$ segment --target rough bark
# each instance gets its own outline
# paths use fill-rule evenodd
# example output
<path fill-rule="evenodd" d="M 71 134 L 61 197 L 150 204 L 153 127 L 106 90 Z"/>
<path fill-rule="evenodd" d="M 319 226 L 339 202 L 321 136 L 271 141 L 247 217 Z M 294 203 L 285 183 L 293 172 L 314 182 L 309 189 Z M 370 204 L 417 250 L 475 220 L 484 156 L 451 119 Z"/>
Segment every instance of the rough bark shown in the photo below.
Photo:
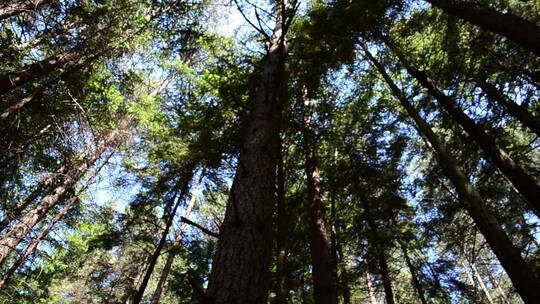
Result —
<path fill-rule="evenodd" d="M 425 0 L 449 14 L 463 19 L 486 30 L 499 34 L 505 37 L 519 45 L 525 49 L 530 51 L 540 56 L 540 28 L 532 22 L 512 14 L 499 12 L 488 7 L 483 7 L 467 1 L 459 0 Z"/>
<path fill-rule="evenodd" d="M 533 303 L 540 298 L 540 285 L 537 277 L 521 256 L 520 250 L 512 244 L 511 240 L 491 212 L 485 205 L 480 195 L 470 184 L 465 174 L 459 167 L 456 160 L 449 152 L 444 144 L 409 101 L 405 95 L 397 86 L 386 72 L 383 66 L 365 49 L 366 57 L 372 62 L 386 82 L 394 95 L 412 118 L 419 133 L 434 152 L 440 166 L 445 174 L 455 187 L 461 202 L 464 208 L 472 218 L 475 224 L 488 243 L 509 276 L 513 284 L 525 303 Z"/>
<path fill-rule="evenodd" d="M 539 136 L 540 136 L 540 118 L 536 118 L 529 112 L 511 100 L 497 89 L 495 86 L 483 80 L 478 80 L 477 82 L 482 91 L 487 95 L 488 99 L 494 101 L 502 106 L 506 109 L 508 113 L 522 123 L 526 127 Z"/>
<path fill-rule="evenodd" d="M 272 248 L 272 218 L 274 207 L 276 164 L 279 152 L 279 136 L 281 116 L 281 102 L 279 98 L 283 80 L 284 66 L 287 50 L 285 38 L 286 22 L 285 3 L 278 2 L 278 16 L 273 34 L 267 46 L 268 53 L 263 62 L 263 68 L 259 85 L 251 102 L 250 119 L 240 151 L 238 165 L 228 201 L 224 219 L 220 229 L 220 235 L 207 288 L 207 302 L 215 304 L 261 304 L 267 301 L 269 282 L 269 265 Z"/>
<path fill-rule="evenodd" d="M 45 196 L 35 208 L 31 210 L 19 219 L 17 223 L 7 232 L 0 238 L 0 265 L 4 263 L 7 258 L 16 248 L 22 240 L 33 228 L 38 222 L 42 220 L 51 209 L 58 205 L 62 196 L 77 183 L 80 179 L 101 156 L 104 152 L 116 142 L 122 134 L 127 124 L 127 121 L 121 121 L 119 128 L 111 132 L 98 144 L 96 148 L 92 151 L 76 166 L 68 170 L 61 184 L 54 188 L 51 194 Z"/>
<path fill-rule="evenodd" d="M 57 69 L 71 62 L 73 62 L 81 58 L 82 54 L 79 50 L 70 50 L 57 55 L 32 64 L 19 71 L 0 75 L 0 96 L 9 92 L 21 86 L 48 75 Z"/>
<path fill-rule="evenodd" d="M 311 113 L 307 113 L 304 122 L 305 160 L 305 168 L 307 179 L 308 197 L 307 208 L 310 218 L 310 246 L 313 282 L 314 297 L 315 303 L 324 304 L 328 304 L 337 303 L 337 283 L 334 276 L 332 256 L 330 249 L 330 241 L 327 234 L 324 208 L 322 200 L 322 191 L 320 183 L 320 177 L 316 142 L 311 119 Z M 305 92 L 301 92 L 301 97 L 303 104 L 305 101 Z"/>
<path fill-rule="evenodd" d="M 406 246 L 402 241 L 399 241 L 400 246 L 402 250 L 405 260 L 406 264 L 409 269 L 411 276 L 411 280 L 414 287 L 417 292 L 418 295 L 420 300 L 420 303 L 424 304 L 428 303 L 426 299 L 424 291 L 421 283 L 419 279 L 418 278 L 418 271 L 415 265 L 411 260 Z"/>
<path fill-rule="evenodd" d="M 286 208 L 285 195 L 285 180 L 284 163 L 283 146 L 280 142 L 280 153 L 277 165 L 277 177 L 276 181 L 277 203 L 277 236 L 276 244 L 277 248 L 276 267 L 277 286 L 276 301 L 277 304 L 286 304 L 288 300 L 287 257 L 288 259 L 288 223 L 289 219 Z"/>
<path fill-rule="evenodd" d="M 415 68 L 401 52 L 388 41 L 387 44 L 397 56 L 406 69 L 439 103 L 446 111 L 466 132 L 477 144 L 491 162 L 513 185 L 537 215 L 540 215 L 540 185 L 513 160 L 508 153 L 497 144 L 495 140 L 484 131 L 482 127 L 469 117 L 462 110 L 458 108 L 454 101 L 440 90 L 435 82 L 429 78 L 426 73 Z"/>
<path fill-rule="evenodd" d="M 28 12 L 35 11 L 41 6 L 42 6 L 53 1 L 49 0 L 13 0 L 11 1 L 7 0 L 6 3 L 0 6 L 0 21 L 7 18 L 24 12 Z"/>
<path fill-rule="evenodd" d="M 176 232 L 174 242 L 171 247 L 167 255 L 166 261 L 161 273 L 160 278 L 157 285 L 151 300 L 151 304 L 157 304 L 160 302 L 161 296 L 171 270 L 175 258 L 181 246 L 181 243 L 183 238 L 184 232 L 188 224 L 186 223 L 182 223 Z M 186 209 L 183 216 L 189 217 L 194 206 L 196 201 L 200 186 L 200 179 L 199 183 L 192 192 L 190 200 Z M 203 177 L 201 174 L 201 179 Z"/>
<path fill-rule="evenodd" d="M 181 204 L 183 198 L 186 194 L 188 190 L 190 181 L 193 174 L 194 166 L 187 169 L 185 174 L 177 187 L 176 192 L 167 204 L 165 208 L 165 216 L 164 214 L 165 225 L 160 238 L 153 252 L 148 259 L 145 274 L 133 298 L 132 303 L 135 304 L 139 304 L 142 300 L 147 286 L 159 257 L 166 243 L 168 235 L 178 209 Z"/>

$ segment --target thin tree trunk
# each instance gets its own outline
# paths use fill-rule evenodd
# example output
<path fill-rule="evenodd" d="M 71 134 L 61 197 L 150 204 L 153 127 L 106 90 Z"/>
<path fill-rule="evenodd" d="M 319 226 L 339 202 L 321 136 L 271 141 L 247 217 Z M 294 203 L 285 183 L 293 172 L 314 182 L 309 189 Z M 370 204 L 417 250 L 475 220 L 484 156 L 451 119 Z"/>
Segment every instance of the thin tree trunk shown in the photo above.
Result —
<path fill-rule="evenodd" d="M 277 201 L 277 250 L 276 267 L 277 285 L 276 304 L 286 304 L 288 301 L 288 276 L 287 269 L 288 247 L 288 225 L 289 217 L 286 210 L 285 193 L 285 180 L 283 146 L 280 142 L 280 153 L 277 168 L 277 179 L 276 183 Z"/>
<path fill-rule="evenodd" d="M 6 3 L 0 6 L 0 21 L 7 18 L 24 12 L 31 11 L 36 11 L 39 7 L 43 5 L 51 2 L 51 0 L 13 0 L 11 1 L 7 0 Z"/>
<path fill-rule="evenodd" d="M 540 297 L 540 285 L 537 277 L 521 256 L 520 250 L 515 247 L 497 220 L 485 205 L 480 195 L 470 184 L 467 178 L 443 143 L 417 111 L 410 103 L 404 94 L 395 84 L 380 63 L 365 49 L 366 56 L 379 71 L 395 96 L 413 120 L 420 135 L 425 138 L 426 142 L 434 151 L 439 164 L 456 189 L 462 204 L 469 214 L 508 274 L 513 284 L 525 303 L 535 303 Z"/>
<path fill-rule="evenodd" d="M 305 162 L 305 169 L 307 178 L 308 198 L 308 202 L 307 210 L 310 216 L 310 247 L 311 255 L 314 297 L 315 303 L 324 304 L 328 304 L 337 303 L 337 285 L 334 277 L 332 257 L 330 250 L 330 242 L 326 231 L 325 214 L 322 199 L 316 141 L 309 110 L 306 110 L 307 113 L 304 119 Z M 306 100 L 306 92 L 300 92 L 300 98 L 303 104 Z M 305 108 L 309 107 L 304 105 Z"/>
<path fill-rule="evenodd" d="M 408 60 L 392 43 L 385 41 L 386 43 L 398 57 L 409 73 L 430 93 L 451 116 L 467 133 L 478 145 L 489 159 L 509 181 L 513 184 L 515 188 L 529 204 L 533 211 L 540 216 L 540 185 L 528 174 L 498 145 L 494 139 L 490 136 L 478 125 L 460 109 L 456 105 L 453 100 L 442 92 L 437 86 L 434 81 L 429 78 L 425 72 L 420 71 L 413 66 Z"/>
<path fill-rule="evenodd" d="M 495 86 L 483 80 L 478 80 L 477 82 L 479 86 L 489 99 L 495 101 L 506 109 L 508 113 L 514 117 L 524 125 L 539 136 L 540 136 L 540 118 L 536 118 L 529 112 L 511 100 L 497 89 Z"/>
<path fill-rule="evenodd" d="M 426 1 L 450 14 L 461 18 L 484 29 L 501 35 L 516 43 L 525 49 L 530 51 L 540 56 L 540 28 L 532 22 L 512 14 L 506 13 L 502 13 L 488 7 L 483 7 L 466 1 L 456 0 L 426 0 Z"/>
<path fill-rule="evenodd" d="M 495 304 L 483 279 L 481 275 L 476 267 L 473 262 L 469 262 L 471 268 L 486 298 L 490 304 Z"/>
<path fill-rule="evenodd" d="M 30 102 L 31 102 L 37 97 L 42 94 L 46 86 L 44 85 L 40 85 L 32 94 L 21 99 L 21 100 L 5 109 L 0 115 L 0 119 L 3 120 L 7 119 L 9 116 L 13 114 L 24 106 Z"/>
<path fill-rule="evenodd" d="M 510 302 L 506 295 L 504 291 L 501 287 L 496 278 L 493 276 L 491 268 L 488 265 L 485 260 L 483 260 L 484 268 L 485 268 L 491 283 L 498 291 L 500 295 L 500 299 L 503 304 L 510 304 Z"/>
<path fill-rule="evenodd" d="M 426 299 L 424 291 L 422 287 L 422 285 L 418 278 L 418 273 L 417 269 L 410 259 L 406 245 L 401 241 L 399 241 L 400 246 L 404 255 L 405 261 L 409 270 L 411 274 L 411 277 L 412 283 L 416 290 L 420 299 L 420 303 L 424 304 L 428 303 Z"/>
<path fill-rule="evenodd" d="M 33 228 L 37 223 L 45 217 L 47 213 L 59 203 L 61 198 L 65 192 L 72 188 L 101 156 L 107 148 L 111 147 L 121 136 L 128 121 L 120 121 L 120 126 L 115 130 L 108 134 L 105 139 L 101 141 L 93 151 L 87 155 L 85 159 L 76 167 L 67 171 L 65 178 L 62 183 L 55 188 L 52 193 L 44 197 L 37 206 L 22 217 L 0 240 L 0 265 L 4 263 L 7 258 L 16 248 L 22 240 Z"/>
<path fill-rule="evenodd" d="M 281 116 L 281 94 L 287 50 L 285 37 L 287 20 L 286 2 L 280 1 L 276 3 L 278 17 L 273 34 L 267 46 L 268 53 L 264 61 L 259 86 L 251 103 L 250 119 L 240 151 L 237 170 L 235 175 L 222 225 L 208 285 L 206 302 L 217 304 L 247 303 L 262 304 L 267 302 L 270 272 L 269 266 L 272 249 L 272 216 L 274 212 L 274 203 L 276 172 L 276 163 L 279 153 L 279 139 Z"/>
<path fill-rule="evenodd" d="M 29 65 L 21 70 L 21 71 L 0 75 L 0 96 L 13 90 L 16 88 L 48 75 L 57 69 L 71 62 L 78 60 L 82 56 L 82 52 L 78 49 L 74 49 L 69 51 L 66 51 L 60 54 Z"/>
<path fill-rule="evenodd" d="M 365 199 L 361 200 L 363 207 L 365 216 L 368 226 L 368 231 L 374 250 L 378 262 L 379 270 L 382 278 L 384 291 L 387 304 L 395 304 L 394 293 L 392 287 L 392 282 L 390 278 L 390 273 L 388 263 L 386 258 L 385 249 L 382 245 L 379 238 L 379 230 L 376 223 L 371 214 L 370 207 Z"/>
<path fill-rule="evenodd" d="M 366 280 L 368 288 L 369 297 L 370 301 L 370 304 L 377 304 L 375 289 L 373 285 L 371 275 L 369 271 L 366 271 Z"/>
<path fill-rule="evenodd" d="M 161 296 L 171 270 L 175 258 L 181 246 L 181 243 L 183 238 L 184 232 L 188 224 L 183 222 L 177 230 L 174 242 L 169 251 L 167 257 L 165 264 L 162 271 L 156 288 L 153 295 L 151 302 L 153 304 L 159 304 Z M 201 173 L 199 183 L 192 192 L 190 200 L 184 214 L 185 217 L 189 217 L 197 199 L 200 187 L 200 184 L 203 177 L 203 173 Z"/>
<path fill-rule="evenodd" d="M 185 171 L 187 176 L 182 176 L 182 180 L 178 190 L 181 193 L 175 193 L 165 208 L 165 226 L 157 245 L 152 254 L 149 256 L 147 264 L 148 264 L 145 274 L 133 298 L 132 303 L 135 304 L 139 304 L 142 300 L 147 286 L 162 250 L 165 245 L 170 228 L 172 225 L 178 208 L 181 204 L 183 198 L 184 198 L 189 187 L 189 183 L 193 174 L 194 166 L 193 166 Z"/>

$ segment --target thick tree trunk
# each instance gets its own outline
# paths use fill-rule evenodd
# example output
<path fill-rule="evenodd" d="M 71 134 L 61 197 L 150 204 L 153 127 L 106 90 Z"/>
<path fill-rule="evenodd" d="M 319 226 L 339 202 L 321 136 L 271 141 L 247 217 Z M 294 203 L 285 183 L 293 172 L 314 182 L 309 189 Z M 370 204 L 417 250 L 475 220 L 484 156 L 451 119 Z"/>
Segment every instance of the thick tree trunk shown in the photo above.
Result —
<path fill-rule="evenodd" d="M 16 248 L 22 240 L 33 228 L 37 223 L 45 217 L 47 213 L 59 203 L 61 198 L 65 192 L 72 188 L 100 157 L 103 153 L 117 141 L 123 132 L 127 121 L 121 122 L 121 126 L 107 135 L 105 139 L 101 141 L 93 151 L 87 155 L 79 165 L 72 169 L 68 170 L 62 183 L 55 188 L 52 193 L 44 197 L 36 207 L 20 218 L 16 224 L 0 238 L 0 265 L 4 263 L 7 258 Z"/>
<path fill-rule="evenodd" d="M 285 193 L 285 180 L 284 163 L 283 146 L 281 142 L 280 147 L 280 153 L 277 168 L 276 193 L 277 191 L 277 240 L 276 244 L 277 248 L 276 267 L 277 286 L 276 301 L 277 304 L 284 304 L 288 303 L 288 275 L 287 270 L 288 248 L 288 225 L 289 217 L 286 210 Z"/>
<path fill-rule="evenodd" d="M 402 91 L 396 85 L 379 62 L 365 49 L 366 56 L 379 71 L 395 96 L 413 120 L 420 135 L 425 138 L 426 142 L 434 151 L 439 164 L 456 189 L 463 205 L 486 240 L 508 274 L 513 284 L 525 303 L 535 303 L 540 297 L 540 285 L 537 277 L 521 256 L 520 250 L 515 247 L 497 220 L 485 205 L 479 193 L 469 183 L 467 177 L 459 167 L 456 160 L 448 151 L 444 144 L 408 100 Z"/>
<path fill-rule="evenodd" d="M 188 224 L 183 222 L 180 226 L 176 232 L 175 239 L 168 253 L 165 264 L 160 275 L 160 279 L 159 280 L 151 301 L 151 304 L 156 304 L 160 303 L 161 296 L 171 270 L 175 258 L 178 252 L 181 247 L 181 243 L 183 238 L 184 232 Z M 198 184 L 192 192 L 190 200 L 184 214 L 185 217 L 189 217 L 194 206 L 198 195 L 201 181 L 203 176 L 201 172 L 201 177 Z"/>
<path fill-rule="evenodd" d="M 13 90 L 16 88 L 48 75 L 57 69 L 71 62 L 73 62 L 81 58 L 82 54 L 79 50 L 71 50 L 29 65 L 20 71 L 7 74 L 0 75 L 0 96 Z"/>
<path fill-rule="evenodd" d="M 501 105 L 506 109 L 508 113 L 522 123 L 526 127 L 528 128 L 539 136 L 540 136 L 540 118 L 536 118 L 529 112 L 511 100 L 497 89 L 495 86 L 483 80 L 478 80 L 477 82 L 479 86 L 489 99 L 494 101 Z"/>
<path fill-rule="evenodd" d="M 530 51 L 540 56 L 540 28 L 532 22 L 512 14 L 506 13 L 502 13 L 488 7 L 484 7 L 462 0 L 426 0 L 426 1 L 450 14 L 461 18 L 484 29 L 501 35 L 516 43 L 525 49 Z"/>
<path fill-rule="evenodd" d="M 310 218 L 310 249 L 311 255 L 314 297 L 315 303 L 322 304 L 328 304 L 337 303 L 337 283 L 334 276 L 333 267 L 332 255 L 330 251 L 330 244 L 326 229 L 325 214 L 322 199 L 316 142 L 310 114 L 308 110 L 304 122 L 305 162 L 305 167 L 307 179 L 308 197 L 308 211 Z M 304 104 L 305 100 L 305 92 L 301 92 L 301 99 Z"/>
<path fill-rule="evenodd" d="M 422 285 L 418 277 L 418 271 L 414 264 L 412 262 L 408 253 L 408 251 L 406 245 L 401 241 L 399 241 L 400 246 L 402 250 L 405 260 L 406 264 L 409 269 L 411 276 L 412 283 L 414 287 L 417 292 L 420 299 L 420 303 L 424 304 L 428 304 L 425 295 Z"/>
<path fill-rule="evenodd" d="M 147 263 L 148 265 L 146 269 L 145 274 L 133 298 L 132 303 L 135 304 L 139 304 L 142 300 L 147 286 L 162 250 L 166 243 L 170 228 L 172 226 L 177 210 L 186 194 L 189 188 L 189 183 L 193 175 L 194 165 L 185 170 L 185 176 L 181 177 L 180 185 L 178 185 L 178 189 L 174 190 L 176 192 L 168 203 L 164 211 L 165 227 L 158 242 L 158 243 L 153 252 L 149 257 Z"/>
<path fill-rule="evenodd" d="M 7 0 L 6 3 L 0 6 L 0 21 L 7 18 L 25 12 L 32 11 L 36 11 L 39 7 L 43 5 L 51 2 L 51 0 L 10 0 L 12 1 Z"/>
<path fill-rule="evenodd" d="M 456 105 L 453 100 L 442 92 L 437 86 L 434 81 L 429 78 L 426 73 L 415 68 L 401 52 L 390 43 L 388 41 L 387 44 L 399 58 L 402 63 L 410 74 L 431 94 L 450 115 L 467 133 L 478 145 L 489 159 L 509 181 L 513 184 L 515 188 L 529 204 L 532 210 L 538 215 L 540 215 L 540 185 L 522 168 L 498 145 L 494 139 L 490 136 L 478 125 L 460 109 Z"/>
<path fill-rule="evenodd" d="M 276 25 L 271 40 L 267 45 L 268 53 L 263 63 L 263 68 L 259 86 L 251 103 L 250 119 L 240 151 L 237 170 L 230 193 L 225 215 L 220 231 L 220 235 L 207 288 L 207 302 L 214 304 L 228 304 L 241 303 L 262 304 L 267 302 L 269 282 L 269 264 L 272 251 L 272 218 L 274 210 L 274 203 L 276 172 L 276 163 L 279 152 L 279 139 L 281 115 L 281 101 L 279 97 L 282 89 L 285 59 L 287 52 L 285 37 L 286 28 L 285 9 L 286 5 L 279 1 Z"/>

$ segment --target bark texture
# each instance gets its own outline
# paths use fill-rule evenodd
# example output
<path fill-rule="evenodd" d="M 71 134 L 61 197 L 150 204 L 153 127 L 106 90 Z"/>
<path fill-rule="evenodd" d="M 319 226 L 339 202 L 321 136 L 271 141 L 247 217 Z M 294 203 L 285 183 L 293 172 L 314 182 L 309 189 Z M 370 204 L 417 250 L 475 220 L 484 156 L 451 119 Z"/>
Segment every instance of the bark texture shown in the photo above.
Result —
<path fill-rule="evenodd" d="M 510 278 L 513 284 L 525 303 L 535 303 L 540 297 L 540 284 L 536 275 L 522 257 L 520 251 L 512 242 L 497 220 L 485 205 L 480 195 L 470 184 L 467 177 L 459 167 L 456 160 L 449 152 L 444 144 L 418 112 L 412 105 L 386 72 L 383 66 L 365 49 L 366 56 L 373 64 L 381 74 L 395 96 L 413 120 L 419 133 L 433 151 L 444 173 L 455 187 L 462 204 L 497 257 Z"/>
<path fill-rule="evenodd" d="M 512 14 L 499 12 L 488 7 L 483 7 L 467 1 L 459 0 L 428 0 L 426 1 L 443 10 L 447 13 L 463 19 L 486 30 L 499 34 L 505 37 L 519 45 L 525 49 L 530 51 L 540 56 L 540 28 L 532 22 Z"/>
<path fill-rule="evenodd" d="M 277 247 L 276 266 L 277 285 L 276 304 L 286 304 L 288 301 L 288 284 L 287 269 L 288 247 L 288 222 L 289 218 L 287 212 L 285 204 L 285 180 L 284 163 L 283 146 L 280 142 L 280 153 L 277 168 L 276 190 L 277 194 L 277 238 L 276 243 Z"/>
<path fill-rule="evenodd" d="M 10 0 L 12 1 L 7 0 L 6 3 L 0 6 L 0 20 L 5 19 L 9 17 L 14 16 L 21 13 L 26 12 L 36 11 L 39 7 L 45 4 L 52 2 L 51 0 Z"/>
<path fill-rule="evenodd" d="M 284 26 L 285 22 L 284 3 L 280 1 L 281 13 L 278 8 L 278 16 L 273 34 L 268 44 L 268 53 L 264 61 L 260 83 L 251 102 L 250 119 L 240 151 L 239 161 L 229 198 L 224 219 L 220 229 L 220 235 L 208 284 L 206 302 L 216 304 L 264 304 L 267 300 L 269 281 L 269 265 L 272 249 L 272 218 L 274 207 L 276 164 L 279 152 L 279 138 L 281 115 L 281 107 L 280 94 L 283 80 L 284 64 L 287 51 Z"/>

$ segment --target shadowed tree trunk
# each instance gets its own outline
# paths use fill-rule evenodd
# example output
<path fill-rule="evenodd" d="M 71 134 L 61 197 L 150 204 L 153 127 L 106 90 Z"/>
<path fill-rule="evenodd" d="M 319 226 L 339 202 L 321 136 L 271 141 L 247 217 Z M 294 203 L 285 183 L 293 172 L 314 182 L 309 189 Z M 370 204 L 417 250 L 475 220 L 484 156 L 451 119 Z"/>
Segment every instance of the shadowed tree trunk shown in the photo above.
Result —
<path fill-rule="evenodd" d="M 169 251 L 168 252 L 165 264 L 161 272 L 159 280 L 156 288 L 152 297 L 151 303 L 156 304 L 160 303 L 161 296 L 169 275 L 175 258 L 177 254 L 180 249 L 183 236 L 186 228 L 188 224 L 183 221 L 176 233 L 174 242 Z M 204 173 L 202 173 L 198 184 L 193 191 L 188 205 L 185 211 L 184 216 L 189 217 L 196 201 L 200 186 L 201 181 Z"/>
<path fill-rule="evenodd" d="M 176 193 L 171 198 L 164 210 L 165 214 L 164 213 L 165 226 L 157 245 L 153 252 L 149 257 L 147 263 L 148 265 L 139 287 L 133 298 L 132 303 L 135 304 L 139 304 L 142 300 L 147 286 L 162 250 L 165 245 L 170 228 L 172 226 L 177 210 L 186 194 L 189 188 L 190 181 L 193 175 L 194 165 L 189 165 L 183 172 L 179 185 L 177 185 L 178 189 L 174 190 Z"/>
<path fill-rule="evenodd" d="M 384 67 L 364 48 L 365 55 L 377 69 L 388 85 L 392 92 L 413 120 L 419 133 L 433 151 L 444 173 L 450 180 L 456 189 L 462 205 L 467 211 L 508 274 L 513 284 L 525 303 L 535 303 L 540 297 L 540 285 L 537 277 L 521 256 L 520 250 L 515 247 L 497 220 L 485 205 L 479 193 L 469 183 L 467 177 L 459 167 L 456 160 L 449 152 L 444 144 L 412 105 L 386 72 Z"/>
<path fill-rule="evenodd" d="M 277 179 L 276 183 L 277 199 L 277 250 L 276 267 L 277 285 L 276 304 L 286 304 L 288 301 L 287 257 L 288 259 L 288 225 L 289 217 L 286 209 L 285 192 L 285 181 L 283 145 L 281 141 L 280 146 L 280 153 L 277 168 Z"/>
<path fill-rule="evenodd" d="M 19 218 L 18 222 L 7 232 L 0 238 L 0 265 L 4 263 L 6 259 L 16 248 L 22 240 L 33 228 L 38 222 L 42 220 L 51 209 L 57 206 L 65 192 L 72 188 L 80 179 L 102 155 L 106 150 L 116 144 L 119 140 L 129 124 L 127 119 L 119 122 L 119 127 L 105 136 L 105 139 L 98 143 L 95 149 L 86 156 L 80 164 L 73 168 L 68 170 L 61 184 L 56 187 L 51 193 L 43 198 L 38 205 L 23 216 Z"/>
<path fill-rule="evenodd" d="M 325 214 L 322 199 L 315 132 L 314 133 L 312 122 L 312 115 L 307 104 L 305 89 L 299 96 L 306 112 L 304 119 L 305 164 L 305 169 L 307 178 L 308 198 L 308 211 L 310 218 L 310 249 L 311 255 L 314 297 L 315 303 L 322 304 L 328 304 L 337 303 L 337 283 L 334 276 L 332 256 L 330 249 L 330 242 L 326 231 Z"/>
<path fill-rule="evenodd" d="M 540 216 L 540 185 L 522 168 L 497 144 L 495 140 L 484 131 L 481 126 L 477 124 L 460 109 L 457 106 L 454 101 L 439 89 L 434 81 L 430 79 L 426 73 L 415 68 L 401 52 L 391 43 L 386 38 L 385 41 L 388 46 L 397 56 L 406 69 L 439 103 L 446 111 L 467 133 L 478 145 L 494 166 L 510 181 L 536 214 Z"/>
<path fill-rule="evenodd" d="M 9 0 L 4 4 L 0 6 L 0 20 L 25 12 L 34 11 L 38 9 L 42 5 L 52 2 L 52 0 Z"/>
<path fill-rule="evenodd" d="M 71 62 L 76 61 L 82 57 L 82 52 L 77 49 L 72 49 L 74 50 L 67 51 L 55 56 L 50 57 L 41 61 L 32 64 L 19 71 L 6 74 L 0 74 L 0 96 L 13 90 L 16 88 L 48 75 L 57 69 Z"/>
<path fill-rule="evenodd" d="M 420 303 L 424 304 L 428 303 L 426 299 L 424 291 L 421 283 L 418 277 L 418 271 L 414 264 L 411 260 L 406 246 L 402 241 L 399 241 L 400 246 L 402 250 L 405 260 L 406 264 L 409 269 L 411 276 L 412 283 L 415 289 L 416 290 L 420 300 Z"/>
<path fill-rule="evenodd" d="M 251 111 L 247 129 L 240 150 L 237 168 L 230 193 L 224 219 L 220 229 L 220 234 L 208 284 L 206 302 L 214 304 L 226 304 L 243 303 L 262 304 L 267 302 L 269 282 L 269 264 L 272 251 L 272 220 L 274 208 L 276 173 L 276 163 L 279 153 L 279 139 L 281 116 L 281 94 L 287 47 L 285 38 L 287 20 L 286 3 L 281 1 L 276 3 L 278 17 L 272 36 L 267 44 L 268 53 L 263 62 L 262 73 L 258 87 L 251 102 Z"/>
<path fill-rule="evenodd" d="M 512 14 L 499 12 L 489 7 L 485 7 L 461 0 L 426 0 L 426 1 L 450 14 L 461 18 L 484 29 L 501 35 L 516 43 L 525 49 L 530 51 L 540 56 L 540 28 L 532 22 Z"/>
<path fill-rule="evenodd" d="M 526 127 L 528 128 L 539 136 L 540 136 L 540 118 L 535 117 L 524 108 L 523 108 L 511 100 L 497 89 L 494 85 L 482 80 L 478 80 L 477 82 L 479 86 L 489 99 L 494 101 L 501 105 L 506 109 L 508 113 L 522 123 Z"/>

